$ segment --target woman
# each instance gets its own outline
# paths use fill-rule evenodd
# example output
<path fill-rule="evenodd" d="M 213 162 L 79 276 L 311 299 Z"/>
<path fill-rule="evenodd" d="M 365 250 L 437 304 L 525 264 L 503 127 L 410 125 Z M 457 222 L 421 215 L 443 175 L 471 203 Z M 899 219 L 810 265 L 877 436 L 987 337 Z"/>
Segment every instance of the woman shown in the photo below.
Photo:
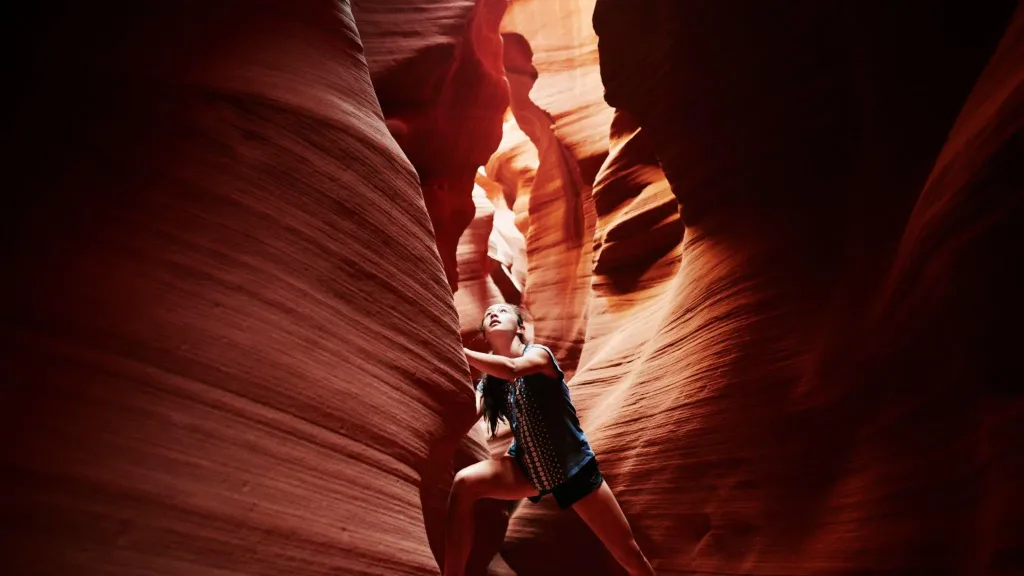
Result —
<path fill-rule="evenodd" d="M 524 322 L 520 310 L 512 305 L 500 304 L 487 309 L 480 327 L 492 350 L 490 355 L 465 349 L 469 364 L 486 374 L 477 387 L 478 418 L 485 415 L 493 438 L 499 418 L 509 423 L 515 439 L 507 454 L 498 459 L 483 461 L 461 470 L 455 477 L 448 507 L 444 576 L 462 576 L 470 550 L 473 532 L 473 513 L 475 501 L 482 498 L 512 500 L 527 498 L 534 502 L 550 492 L 561 509 L 572 507 L 630 575 L 652 575 L 653 569 L 636 544 L 629 524 L 598 468 L 597 460 L 580 426 L 562 373 L 551 351 L 544 346 L 526 343 Z"/>

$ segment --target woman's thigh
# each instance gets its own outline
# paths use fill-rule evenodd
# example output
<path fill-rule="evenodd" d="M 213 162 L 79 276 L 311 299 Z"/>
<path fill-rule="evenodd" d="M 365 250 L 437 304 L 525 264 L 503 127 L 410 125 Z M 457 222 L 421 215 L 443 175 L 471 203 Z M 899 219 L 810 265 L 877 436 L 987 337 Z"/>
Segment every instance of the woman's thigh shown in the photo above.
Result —
<path fill-rule="evenodd" d="M 606 482 L 602 482 L 599 488 L 576 503 L 572 507 L 603 543 L 610 547 L 631 544 L 633 540 L 632 531 L 626 518 L 611 490 Z"/>
<path fill-rule="evenodd" d="M 516 500 L 536 495 L 538 491 L 532 485 L 525 476 L 514 457 L 506 455 L 497 459 L 490 459 L 474 464 L 463 469 L 456 475 L 454 489 L 467 492 L 478 498 L 489 498 L 505 500 Z"/>

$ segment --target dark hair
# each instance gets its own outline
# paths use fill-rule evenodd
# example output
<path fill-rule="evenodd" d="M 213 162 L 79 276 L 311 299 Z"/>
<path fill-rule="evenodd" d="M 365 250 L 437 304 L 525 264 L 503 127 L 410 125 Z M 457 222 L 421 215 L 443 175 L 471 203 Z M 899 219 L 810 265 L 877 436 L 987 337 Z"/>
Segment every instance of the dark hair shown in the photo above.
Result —
<path fill-rule="evenodd" d="M 482 388 L 482 394 L 484 406 L 484 416 L 488 424 L 491 439 L 496 436 L 496 431 L 498 420 L 508 422 L 508 412 L 506 404 L 506 398 L 505 387 L 508 381 L 485 374 L 479 381 Z M 503 304 L 511 309 L 515 313 L 519 327 L 524 327 L 524 309 L 511 304 Z M 519 337 L 523 344 L 528 344 L 524 334 Z M 479 329 L 484 332 L 483 318 Z"/>
<path fill-rule="evenodd" d="M 484 407 L 483 413 L 490 433 L 490 438 L 495 438 L 498 420 L 508 422 L 507 414 L 505 388 L 507 381 L 494 377 L 485 374 L 480 381 L 482 388 L 482 395 Z"/>

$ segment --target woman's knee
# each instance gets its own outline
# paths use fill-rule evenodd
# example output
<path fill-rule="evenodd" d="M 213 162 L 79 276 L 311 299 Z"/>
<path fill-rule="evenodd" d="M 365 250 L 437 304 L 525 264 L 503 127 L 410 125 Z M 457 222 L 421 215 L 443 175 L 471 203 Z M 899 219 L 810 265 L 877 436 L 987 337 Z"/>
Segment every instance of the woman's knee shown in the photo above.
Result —
<path fill-rule="evenodd" d="M 452 497 L 464 500 L 476 500 L 479 496 L 480 480 L 467 468 L 459 471 L 455 476 L 452 487 Z"/>

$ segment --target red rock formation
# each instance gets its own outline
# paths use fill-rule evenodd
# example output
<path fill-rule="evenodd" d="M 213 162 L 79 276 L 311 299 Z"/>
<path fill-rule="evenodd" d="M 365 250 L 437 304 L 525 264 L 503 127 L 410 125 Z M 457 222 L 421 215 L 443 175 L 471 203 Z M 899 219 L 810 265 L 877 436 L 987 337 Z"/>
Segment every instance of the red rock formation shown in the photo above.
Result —
<path fill-rule="evenodd" d="M 504 76 L 501 42 L 498 27 L 507 3 L 501 0 L 414 2 L 383 0 L 358 0 L 353 6 L 373 83 L 389 128 L 419 174 L 437 245 L 456 301 L 464 343 L 479 349 L 478 328 L 484 309 L 495 301 L 520 301 L 525 279 L 525 244 L 521 233 L 511 225 L 509 208 L 498 201 L 498 186 L 479 171 L 502 140 L 502 123 L 509 104 L 508 86 Z M 499 506 L 491 506 L 476 525 L 493 527 L 495 531 L 483 535 L 471 563 L 479 572 L 496 551 L 505 527 Z M 431 508 L 427 529 L 434 552 L 441 554 L 443 507 Z M 468 441 L 458 459 L 460 468 L 486 455 L 483 435 Z M 433 484 L 434 502 L 444 503 L 450 486 L 451 472 L 438 470 L 438 475 L 427 480 Z"/>
<path fill-rule="evenodd" d="M 614 110 L 604 102 L 598 59 L 597 38 L 591 23 L 595 0 L 512 0 L 501 25 L 503 34 L 518 36 L 517 40 L 528 45 L 531 57 L 523 62 L 517 62 L 512 72 L 522 74 L 524 65 L 533 66 L 537 75 L 528 93 L 530 101 L 550 116 L 548 123 L 553 134 L 579 164 L 582 181 L 589 186 L 608 151 L 608 128 Z"/>
<path fill-rule="evenodd" d="M 1008 277 L 1021 254 L 1009 232 L 1021 215 L 1021 155 L 1022 83 L 1022 13 L 989 63 L 1013 7 L 1005 3 L 978 10 L 935 10 L 817 3 L 749 6 L 741 13 L 724 4 L 599 1 L 595 18 L 608 101 L 633 117 L 663 167 L 687 225 L 674 278 L 670 240 L 642 282 L 624 283 L 633 272 L 614 256 L 613 230 L 636 231 L 631 221 L 672 222 L 672 214 L 635 192 L 660 177 L 641 158 L 621 165 L 614 149 L 597 180 L 599 259 L 608 280 L 595 284 L 580 368 L 570 385 L 608 479 L 659 574 L 1012 573 L 1022 499 L 1008 488 L 1024 480 L 1013 442 L 1019 442 L 1022 401 L 1003 374 L 1019 372 L 995 329 L 1019 323 L 1019 281 Z M 614 573 L 611 560 L 572 514 L 553 515 L 548 505 L 518 509 L 502 557 L 519 574 Z"/>
<path fill-rule="evenodd" d="M 515 215 L 505 202 L 501 186 L 480 174 L 473 196 L 477 207 L 476 217 L 461 239 L 459 246 L 459 268 L 462 272 L 462 287 L 455 295 L 456 304 L 462 324 L 463 337 L 475 338 L 480 336 L 480 325 L 484 312 L 489 305 L 499 302 L 520 303 L 526 276 L 526 260 L 525 239 L 515 224 Z"/>
<path fill-rule="evenodd" d="M 594 1 L 512 1 L 501 24 L 504 40 L 504 69 L 511 89 L 511 118 L 506 122 L 502 143 L 487 165 L 487 177 L 504 187 L 505 203 L 515 211 L 517 225 L 528 238 L 526 264 L 530 280 L 520 287 L 525 305 L 532 313 L 539 338 L 553 347 L 570 374 L 577 363 L 585 336 L 595 218 L 591 201 L 591 187 L 597 168 L 607 154 L 611 109 L 603 101 L 596 52 L 597 39 L 589 23 Z M 488 299 L 473 306 L 474 315 L 492 302 Z M 464 327 L 477 320 L 463 318 Z"/>
<path fill-rule="evenodd" d="M 1010 574 L 1018 570 L 1024 474 L 1020 461 L 1021 400 L 1014 334 L 1021 323 L 1016 228 L 1021 223 L 1024 14 L 1005 1 L 967 9 L 864 3 L 757 4 L 739 12 L 722 3 L 598 1 L 601 70 L 611 108 L 601 105 L 589 19 L 593 0 L 516 1 L 502 25 L 504 52 L 495 33 L 503 2 L 359 2 L 356 27 L 345 3 L 194 3 L 126 8 L 54 3 L 17 21 L 36 38 L 20 43 L 14 106 L 16 203 L 9 210 L 3 324 L 10 381 L 2 396 L 8 564 L 21 574 L 434 574 L 450 473 L 508 442 L 486 442 L 479 428 L 460 440 L 471 413 L 467 371 L 458 347 L 491 299 L 522 297 L 536 315 L 536 338 L 553 345 L 573 374 L 572 391 L 605 473 L 659 574 Z M 516 507 L 506 535 L 502 504 L 482 505 L 471 572 L 480 573 L 505 537 L 493 574 L 607 574 L 619 569 L 572 513 L 553 514 L 551 502 Z M 502 120 L 503 72 L 509 78 L 511 113 L 499 144 L 496 128 Z M 456 256 L 464 277 L 452 305 Z"/>
<path fill-rule="evenodd" d="M 523 302 L 533 315 L 537 338 L 549 345 L 563 361 L 565 371 L 571 375 L 578 360 L 584 338 L 586 322 L 585 315 L 592 264 L 592 241 L 595 221 L 590 186 L 581 175 L 578 160 L 554 132 L 554 119 L 529 98 L 537 73 L 532 64 L 532 50 L 521 36 L 506 34 L 505 63 L 511 94 L 511 109 L 518 125 L 534 145 L 538 159 L 526 202 L 528 215 L 526 235 L 528 278 Z"/>
<path fill-rule="evenodd" d="M 510 102 L 502 64 L 502 50 L 498 27 L 506 7 L 506 0 L 447 0 L 443 2 L 411 2 L 404 0 L 357 0 L 354 11 L 376 92 L 391 132 L 418 172 L 439 251 L 452 289 L 457 290 L 459 278 L 456 254 L 460 237 L 475 216 L 472 192 L 478 168 L 485 164 L 500 142 L 502 117 Z"/>
<path fill-rule="evenodd" d="M 529 193 L 534 183 L 535 177 L 540 161 L 537 148 L 526 134 L 522 130 L 510 110 L 503 127 L 503 139 L 498 149 L 489 161 L 485 168 L 488 179 L 500 186 L 505 205 L 511 207 L 515 218 L 514 223 L 521 233 L 529 231 Z"/>
<path fill-rule="evenodd" d="M 425 526 L 444 498 L 421 490 L 422 477 L 450 472 L 453 446 L 470 418 L 472 401 L 458 335 L 458 322 L 415 173 L 385 127 L 347 2 L 217 2 L 120 6 L 57 2 L 17 19 L 32 36 L 20 44 L 12 135 L 18 143 L 13 182 L 18 202 L 8 208 L 3 325 L 7 371 L 2 401 L 6 570 L 24 574 L 436 574 Z"/>
<path fill-rule="evenodd" d="M 460 289 L 455 295 L 456 306 L 460 317 L 460 327 L 465 339 L 479 336 L 479 323 L 488 304 L 504 299 L 500 290 L 491 277 L 496 263 L 493 258 L 497 256 L 497 246 L 490 241 L 494 234 L 494 223 L 496 209 L 481 186 L 476 185 L 473 192 L 473 198 L 476 208 L 476 214 L 472 222 L 460 239 L 458 255 L 458 268 L 460 272 Z"/>

